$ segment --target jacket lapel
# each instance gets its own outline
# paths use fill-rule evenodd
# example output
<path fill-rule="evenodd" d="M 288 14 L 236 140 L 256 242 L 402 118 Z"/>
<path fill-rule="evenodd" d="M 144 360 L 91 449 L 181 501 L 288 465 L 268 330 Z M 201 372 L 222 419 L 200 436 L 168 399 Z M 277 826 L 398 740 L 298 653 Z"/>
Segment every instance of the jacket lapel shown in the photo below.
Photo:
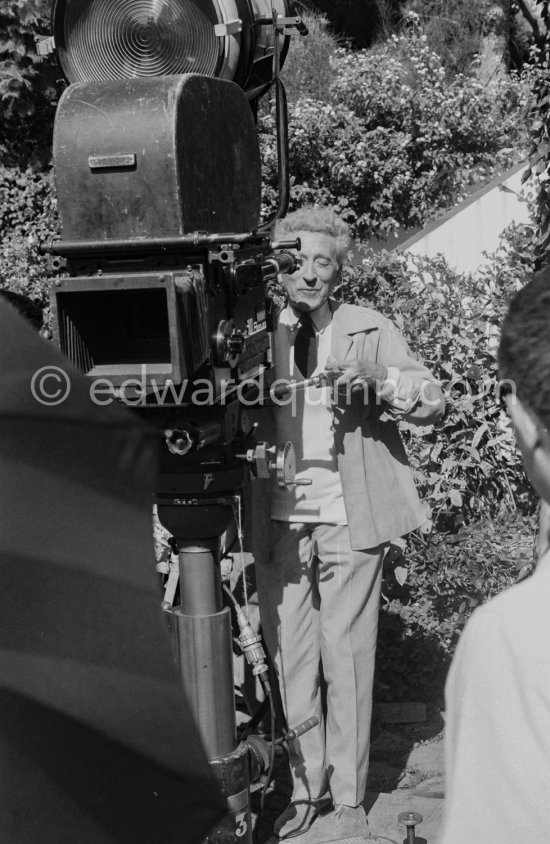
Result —
<path fill-rule="evenodd" d="M 332 342 L 332 353 L 336 360 L 341 361 L 345 361 L 352 347 L 353 341 L 353 333 L 348 333 L 343 323 L 341 306 L 337 303 L 331 303 L 333 306 L 333 319 Z"/>
<path fill-rule="evenodd" d="M 364 356 L 367 344 L 370 344 L 370 335 L 376 335 L 379 330 L 379 325 L 374 321 L 369 310 L 335 302 L 331 299 L 331 304 L 333 312 L 333 325 L 332 352 L 337 360 L 344 361 L 351 357 Z"/>

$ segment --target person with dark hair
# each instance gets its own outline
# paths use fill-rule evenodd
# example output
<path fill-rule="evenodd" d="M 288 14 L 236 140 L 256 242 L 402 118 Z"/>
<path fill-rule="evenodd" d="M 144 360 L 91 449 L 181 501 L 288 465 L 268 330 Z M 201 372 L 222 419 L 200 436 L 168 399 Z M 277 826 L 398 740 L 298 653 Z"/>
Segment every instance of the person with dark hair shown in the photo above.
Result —
<path fill-rule="evenodd" d="M 177 674 L 167 627 L 160 608 L 150 527 L 150 509 L 157 471 L 157 450 L 154 431 L 120 405 L 99 406 L 92 400 L 90 382 L 0 296 L 0 575 L 0 841 L 12 844 L 111 844 L 130 841 L 134 844 L 199 844 L 225 813 L 227 805 L 212 771 Z"/>
<path fill-rule="evenodd" d="M 426 367 L 413 358 L 402 336 L 387 318 L 368 308 L 337 303 L 330 295 L 337 284 L 350 246 L 348 226 L 327 208 L 303 208 L 278 223 L 275 238 L 300 238 L 299 269 L 282 279 L 289 301 L 279 314 L 274 336 L 274 361 L 278 382 L 289 385 L 287 399 L 275 402 L 273 442 L 292 441 L 296 451 L 298 482 L 305 482 L 289 493 L 274 489 L 264 537 L 267 547 L 255 553 L 261 619 L 266 642 L 277 669 L 282 699 L 289 727 L 315 716 L 320 723 L 290 745 L 290 763 L 294 786 L 291 804 L 274 825 L 279 839 L 296 838 L 302 843 L 368 839 L 368 826 L 362 803 L 366 790 L 374 665 L 383 557 L 390 541 L 421 526 L 428 518 L 419 500 L 396 423 L 400 419 L 425 426 L 438 419 L 444 409 L 441 390 Z M 305 382 L 299 390 L 291 382 Z"/>
<path fill-rule="evenodd" d="M 464 629 L 452 663 L 446 687 L 446 767 L 447 787 L 444 828 L 440 844 L 516 844 L 520 841 L 532 844 L 546 844 L 550 839 L 550 653 L 550 552 L 548 546 L 548 508 L 550 497 L 550 267 L 537 274 L 513 299 L 503 324 L 499 353 L 501 385 L 506 388 L 505 400 L 527 474 L 543 502 L 539 560 L 533 575 L 476 610 Z"/>

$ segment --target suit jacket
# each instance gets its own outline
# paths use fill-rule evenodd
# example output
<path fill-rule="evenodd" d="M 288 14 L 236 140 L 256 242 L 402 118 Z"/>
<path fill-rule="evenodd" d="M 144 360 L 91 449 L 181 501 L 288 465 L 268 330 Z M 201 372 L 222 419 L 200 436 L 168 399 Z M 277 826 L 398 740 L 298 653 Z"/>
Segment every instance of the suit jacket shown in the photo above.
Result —
<path fill-rule="evenodd" d="M 352 547 L 356 550 L 371 548 L 414 530 L 427 520 L 426 513 L 419 499 L 396 422 L 385 403 L 379 401 L 371 394 L 369 400 L 361 392 L 345 404 L 339 402 L 335 408 L 335 445 Z M 427 368 L 413 358 L 404 339 L 391 322 L 370 308 L 332 302 L 333 315 L 332 354 L 339 361 L 363 359 L 394 367 L 419 382 L 435 380 Z M 268 553 L 269 494 L 266 487 L 262 490 L 253 483 L 252 491 L 255 501 L 253 509 L 253 544 L 256 557 Z M 276 409 L 265 408 L 258 417 L 261 437 L 276 443 Z M 275 330 L 275 369 L 277 378 L 288 378 L 288 361 L 277 357 L 277 333 L 281 329 L 278 325 Z M 441 412 L 441 404 L 434 408 L 434 417 Z M 424 424 L 431 424 L 428 417 Z"/>

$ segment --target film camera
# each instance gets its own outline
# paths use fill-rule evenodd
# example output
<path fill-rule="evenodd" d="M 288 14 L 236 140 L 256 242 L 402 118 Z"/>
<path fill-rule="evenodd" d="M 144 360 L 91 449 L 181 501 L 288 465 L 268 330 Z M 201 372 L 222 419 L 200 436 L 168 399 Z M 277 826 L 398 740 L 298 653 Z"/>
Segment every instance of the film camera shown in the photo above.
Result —
<path fill-rule="evenodd" d="M 266 477 L 275 471 L 281 486 L 293 484 L 293 453 L 289 443 L 280 448 L 257 442 L 242 398 L 270 367 L 270 310 L 265 288 L 278 272 L 294 270 L 297 242 L 273 243 L 271 224 L 286 213 L 289 187 L 286 101 L 279 73 L 292 34 L 305 28 L 285 0 L 55 0 L 52 11 L 53 37 L 39 41 L 39 54 L 55 50 L 69 84 L 59 102 L 54 131 L 54 168 L 62 235 L 49 248 L 62 275 L 51 285 L 55 340 L 66 356 L 90 378 L 96 401 L 120 400 L 137 409 L 159 432 L 160 462 L 156 499 L 159 518 L 173 536 L 178 553 L 181 602 L 170 615 L 186 692 L 207 752 L 229 805 L 227 822 L 209 836 L 209 842 L 251 841 L 249 781 L 267 766 L 273 748 L 236 742 L 229 610 L 223 608 L 219 567 L 220 537 L 235 518 L 235 503 L 249 474 Z M 261 222 L 261 164 L 256 122 L 258 99 L 274 84 L 279 166 L 279 206 L 272 220 Z M 242 627 L 248 656 L 257 674 L 266 678 L 262 647 L 244 620 Z"/>

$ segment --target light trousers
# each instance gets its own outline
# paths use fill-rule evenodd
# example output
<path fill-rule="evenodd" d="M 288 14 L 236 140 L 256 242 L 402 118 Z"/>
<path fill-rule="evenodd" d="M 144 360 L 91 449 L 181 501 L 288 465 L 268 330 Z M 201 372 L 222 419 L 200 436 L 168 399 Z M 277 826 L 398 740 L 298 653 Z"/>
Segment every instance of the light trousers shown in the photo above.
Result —
<path fill-rule="evenodd" d="M 261 622 L 265 640 L 277 670 L 282 701 L 289 727 L 294 727 L 315 715 L 320 723 L 290 745 L 290 763 L 294 784 L 293 799 L 314 799 L 330 793 L 335 804 L 359 805 L 365 796 L 368 765 L 373 681 L 383 558 L 386 546 L 354 552 L 350 546 L 347 526 L 323 524 L 306 524 L 273 521 L 270 560 L 255 560 Z"/>

